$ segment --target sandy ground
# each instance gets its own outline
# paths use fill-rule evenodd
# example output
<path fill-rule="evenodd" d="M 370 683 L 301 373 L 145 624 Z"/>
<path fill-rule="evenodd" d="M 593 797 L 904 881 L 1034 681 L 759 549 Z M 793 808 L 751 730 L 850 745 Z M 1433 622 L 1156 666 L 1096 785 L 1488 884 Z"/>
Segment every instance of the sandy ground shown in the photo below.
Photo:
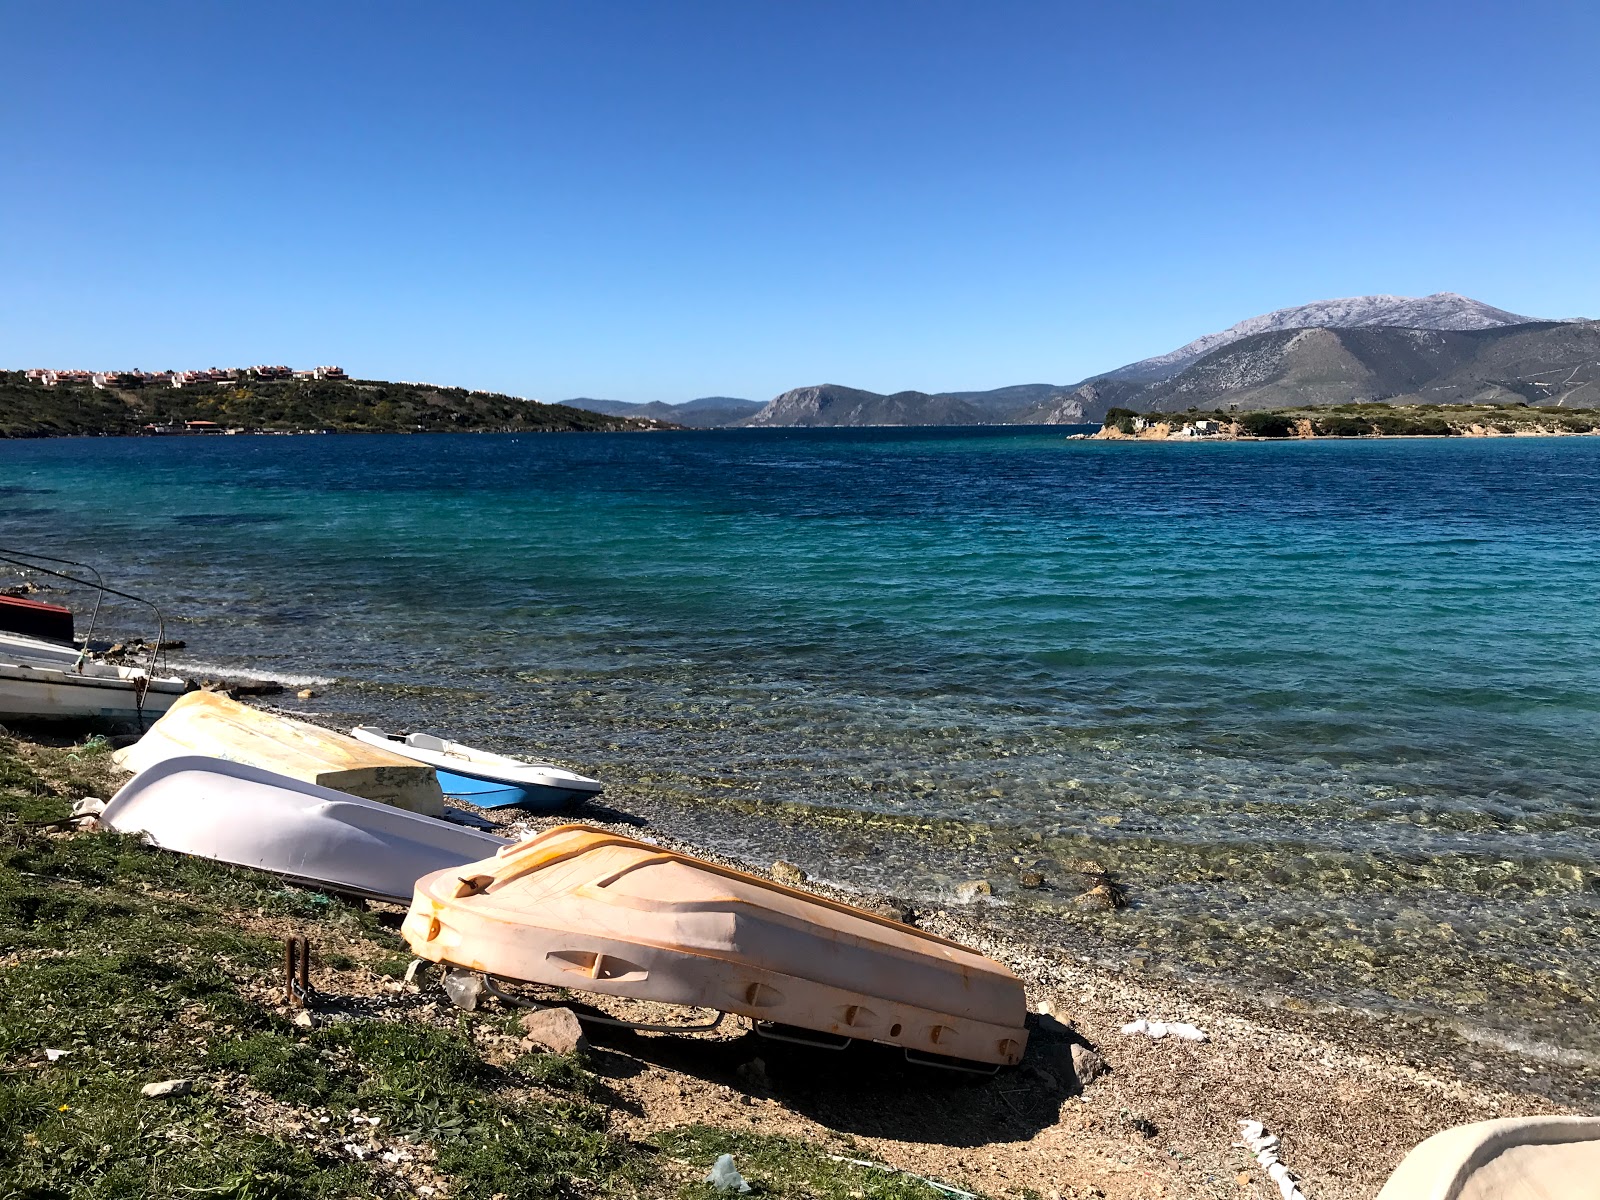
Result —
<path fill-rule="evenodd" d="M 1278 1190 L 1236 1141 L 1240 1118 L 1259 1119 L 1282 1138 L 1279 1154 L 1300 1178 L 1307 1200 L 1370 1198 L 1409 1149 L 1434 1132 L 1458 1124 L 1504 1116 L 1570 1111 L 1533 1094 L 1531 1067 L 1507 1052 L 1439 1043 L 1414 1047 L 1407 1030 L 1382 1021 L 1252 1004 L 1225 990 L 1126 978 L 1055 953 L 1003 942 L 968 915 L 930 914 L 923 925 L 969 942 L 1006 962 L 1028 982 L 1034 1028 L 1024 1065 L 986 1078 L 913 1066 L 887 1047 L 861 1045 L 834 1052 L 768 1040 L 732 1016 L 714 1033 L 644 1034 L 586 1023 L 589 1066 L 606 1081 L 618 1130 L 643 1141 L 659 1130 L 692 1123 L 798 1137 L 846 1157 L 871 1160 L 984 1194 L 1146 1200 L 1153 1197 L 1277 1197 Z M 430 966 L 415 992 L 358 968 L 319 981 L 331 1009 L 352 1004 L 365 1015 L 453 1022 L 457 1017 Z M 508 984 L 521 996 L 636 1021 L 674 1024 L 696 1016 L 662 1006 Z M 1119 1028 L 1136 1017 L 1193 1022 L 1209 1035 L 1204 1043 L 1122 1034 Z M 477 1033 L 487 1058 L 504 1061 L 521 1051 L 500 1022 L 484 1022 Z M 1073 1071 L 1072 1044 L 1094 1047 L 1106 1072 L 1082 1084 Z M 263 918 L 262 932 L 276 932 L 277 919 Z"/>

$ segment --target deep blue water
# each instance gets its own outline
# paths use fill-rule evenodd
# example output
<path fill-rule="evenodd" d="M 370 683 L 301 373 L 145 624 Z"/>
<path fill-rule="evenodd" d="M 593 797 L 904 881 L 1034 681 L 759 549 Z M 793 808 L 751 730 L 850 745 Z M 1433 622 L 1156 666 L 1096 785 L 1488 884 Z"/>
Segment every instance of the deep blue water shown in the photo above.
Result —
<path fill-rule="evenodd" d="M 99 439 L 0 443 L 0 543 L 93 560 L 164 606 L 187 662 L 338 681 L 312 709 L 445 730 L 516 752 L 545 751 L 606 778 L 619 805 L 663 813 L 740 852 L 798 857 L 818 875 L 936 902 L 953 880 L 981 870 L 996 880 L 997 915 L 1056 920 L 1068 946 L 1378 1007 L 1458 1015 L 1512 1032 L 1600 1050 L 1590 1025 L 1600 984 L 1600 622 L 1600 440 L 1583 438 L 1188 444 L 1071 442 L 1058 430 L 768 431 L 631 435 Z M 1120 873 L 1135 903 L 1123 914 L 1087 918 L 1071 907 L 1070 868 L 1087 858 Z M 779 803 L 883 817 L 852 836 L 806 831 Z M 1018 858 L 1038 863 L 1059 889 L 1025 895 L 1011 882 Z"/>

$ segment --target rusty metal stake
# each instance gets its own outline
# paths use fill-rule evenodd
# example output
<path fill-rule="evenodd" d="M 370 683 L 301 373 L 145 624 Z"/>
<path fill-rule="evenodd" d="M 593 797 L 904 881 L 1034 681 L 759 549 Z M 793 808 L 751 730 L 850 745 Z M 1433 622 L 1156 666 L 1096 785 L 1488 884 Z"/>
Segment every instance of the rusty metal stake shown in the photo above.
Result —
<path fill-rule="evenodd" d="M 290 936 L 285 939 L 284 973 L 287 1002 L 291 1007 L 302 1007 L 308 1004 L 311 993 L 310 974 L 311 946 L 307 938 Z"/>

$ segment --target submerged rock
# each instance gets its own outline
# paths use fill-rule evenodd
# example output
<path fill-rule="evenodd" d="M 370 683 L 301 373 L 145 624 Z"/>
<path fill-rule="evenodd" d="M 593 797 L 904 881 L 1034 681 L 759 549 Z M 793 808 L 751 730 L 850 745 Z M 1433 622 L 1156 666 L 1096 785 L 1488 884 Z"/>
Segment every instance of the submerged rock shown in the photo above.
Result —
<path fill-rule="evenodd" d="M 808 876 L 804 870 L 794 863 L 782 859 L 774 861 L 770 874 L 775 881 L 788 886 L 800 886 L 807 882 Z"/>
<path fill-rule="evenodd" d="M 987 879 L 974 879 L 957 884 L 954 889 L 954 895 L 956 900 L 961 903 L 972 903 L 981 896 L 991 896 L 993 892 L 992 886 Z"/>
<path fill-rule="evenodd" d="M 1035 890 L 1044 886 L 1045 880 L 1043 875 L 1035 870 L 1024 869 L 1018 872 L 1018 882 L 1023 889 Z"/>

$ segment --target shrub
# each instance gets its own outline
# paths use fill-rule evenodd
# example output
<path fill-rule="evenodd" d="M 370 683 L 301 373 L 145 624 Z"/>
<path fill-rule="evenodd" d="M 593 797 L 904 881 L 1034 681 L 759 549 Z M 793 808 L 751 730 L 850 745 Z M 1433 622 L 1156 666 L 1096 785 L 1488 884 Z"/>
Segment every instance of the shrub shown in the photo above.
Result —
<path fill-rule="evenodd" d="M 1267 438 L 1282 438 L 1291 436 L 1295 429 L 1295 423 L 1284 414 L 1272 412 L 1254 412 L 1241 415 L 1239 422 L 1241 427 L 1246 434 L 1256 437 Z"/>

